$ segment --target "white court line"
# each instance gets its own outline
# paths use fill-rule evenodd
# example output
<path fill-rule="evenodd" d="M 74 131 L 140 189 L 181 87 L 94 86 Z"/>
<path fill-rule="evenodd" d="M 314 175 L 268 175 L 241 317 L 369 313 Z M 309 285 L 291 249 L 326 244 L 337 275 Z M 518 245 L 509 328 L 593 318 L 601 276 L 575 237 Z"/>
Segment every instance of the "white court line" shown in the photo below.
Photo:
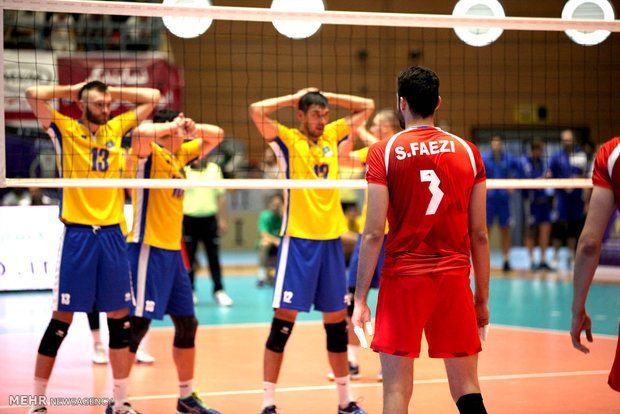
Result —
<path fill-rule="evenodd" d="M 536 373 L 514 374 L 487 376 L 479 377 L 479 381 L 494 381 L 520 379 L 553 378 L 590 375 L 608 375 L 608 370 L 596 370 L 592 371 L 580 371 L 558 372 Z M 262 389 L 253 389 L 249 390 L 224 391 L 216 392 L 202 392 L 198 394 L 202 397 L 211 397 L 258 394 L 264 393 Z M 318 386 L 292 387 L 278 388 L 277 393 L 288 392 L 300 392 L 311 391 L 330 390 L 334 388 L 335 384 L 329 384 Z M 138 396 L 129 398 L 131 401 L 165 399 L 178 399 L 178 394 L 164 395 Z M 447 383 L 447 378 L 414 380 L 414 385 L 419 385 Z M 355 384 L 351 384 L 351 388 L 373 388 L 382 386 L 382 383 L 378 383 Z M 24 408 L 17 406 L 6 406 L 0 406 L 0 409 L 15 408 Z"/>

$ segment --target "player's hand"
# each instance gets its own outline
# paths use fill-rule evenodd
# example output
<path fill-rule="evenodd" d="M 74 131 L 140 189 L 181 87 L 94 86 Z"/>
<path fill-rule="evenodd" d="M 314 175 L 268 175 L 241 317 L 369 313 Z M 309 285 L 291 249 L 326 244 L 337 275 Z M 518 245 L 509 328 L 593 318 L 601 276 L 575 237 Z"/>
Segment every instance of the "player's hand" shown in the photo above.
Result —
<path fill-rule="evenodd" d="M 79 93 L 86 84 L 86 80 L 79 83 L 72 85 L 70 89 L 71 99 L 76 102 L 80 101 Z"/>
<path fill-rule="evenodd" d="M 488 302 L 476 301 L 475 306 L 475 310 L 480 339 L 484 341 L 487 338 L 489 326 L 489 313 Z"/>
<path fill-rule="evenodd" d="M 189 136 L 195 136 L 196 134 L 197 128 L 196 124 L 194 120 L 190 118 L 185 118 L 185 127 L 186 135 Z"/>
<path fill-rule="evenodd" d="M 318 88 L 314 87 L 309 87 L 300 90 L 296 92 L 293 96 L 294 96 L 293 104 L 296 108 L 299 104 L 299 100 L 305 95 L 310 92 L 318 92 L 319 90 Z"/>
<path fill-rule="evenodd" d="M 573 313 L 570 333 L 573 346 L 578 350 L 586 354 L 590 352 L 589 348 L 581 343 L 581 332 L 585 331 L 588 342 L 593 342 L 593 339 L 591 331 L 591 320 L 588 314 L 584 311 L 577 313 Z"/>
<path fill-rule="evenodd" d="M 371 312 L 365 300 L 355 300 L 354 311 L 351 319 L 354 331 L 360 342 L 361 348 L 367 348 L 368 344 L 365 336 L 363 326 L 365 326 L 369 336 L 373 336 L 373 330 L 371 320 Z"/>

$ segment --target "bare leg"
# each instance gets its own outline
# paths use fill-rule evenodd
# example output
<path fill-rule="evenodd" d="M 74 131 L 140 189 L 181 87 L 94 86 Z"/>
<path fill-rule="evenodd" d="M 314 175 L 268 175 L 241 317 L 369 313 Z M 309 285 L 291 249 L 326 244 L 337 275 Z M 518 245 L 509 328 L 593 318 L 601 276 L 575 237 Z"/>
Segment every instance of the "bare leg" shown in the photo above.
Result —
<path fill-rule="evenodd" d="M 117 349 L 109 349 L 109 359 L 114 379 L 123 379 L 128 377 L 131 369 L 132 361 L 130 357 L 129 347 Z M 119 319 L 128 315 L 128 309 L 124 309 L 118 311 L 108 312 L 107 315 L 110 319 Z"/>
<path fill-rule="evenodd" d="M 263 380 L 267 382 L 277 383 L 278 378 L 283 358 L 284 353 L 275 352 L 265 348 L 263 364 Z M 295 322 L 297 314 L 297 311 L 277 308 L 274 312 L 274 317 L 283 320 L 290 322 Z"/>
<path fill-rule="evenodd" d="M 406 357 L 397 356 L 389 354 L 380 353 L 380 358 L 383 375 L 383 414 L 406 414 L 408 411 L 408 406 L 411 399 L 413 388 L 413 379 L 414 359 Z"/>
<path fill-rule="evenodd" d="M 452 397 L 455 402 L 463 395 L 475 393 L 480 393 L 480 389 L 478 381 L 477 370 L 478 354 L 459 358 L 450 358 L 444 359 L 450 390 Z"/>
<path fill-rule="evenodd" d="M 328 360 L 336 378 L 347 376 L 349 375 L 348 360 L 348 356 L 346 352 L 328 352 Z M 346 319 L 346 308 L 341 311 L 329 313 L 323 313 L 324 323 L 332 324 L 341 322 Z"/>
<path fill-rule="evenodd" d="M 506 263 L 509 259 L 510 243 L 510 229 L 507 225 L 506 227 L 502 227 L 500 228 L 501 238 L 501 242 L 503 258 Z"/>
<path fill-rule="evenodd" d="M 194 378 L 195 354 L 195 347 L 189 348 L 179 348 L 173 346 L 173 350 L 172 353 L 174 362 L 177 370 L 178 378 L 180 382 L 190 380 Z"/>
<path fill-rule="evenodd" d="M 37 353 L 35 368 L 35 377 L 43 379 L 49 379 L 54 366 L 55 361 L 56 357 L 51 357 Z M 72 321 L 73 316 L 72 312 L 57 311 L 53 311 L 52 318 L 66 323 L 70 325 Z"/>

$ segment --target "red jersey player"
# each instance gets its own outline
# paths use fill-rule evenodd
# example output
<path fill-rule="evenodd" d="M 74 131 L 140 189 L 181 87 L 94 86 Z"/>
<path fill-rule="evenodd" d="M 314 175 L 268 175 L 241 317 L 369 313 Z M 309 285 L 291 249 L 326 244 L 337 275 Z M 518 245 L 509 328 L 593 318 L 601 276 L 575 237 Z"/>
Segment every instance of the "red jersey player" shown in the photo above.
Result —
<path fill-rule="evenodd" d="M 592 342 L 591 325 L 591 320 L 585 309 L 586 298 L 599 260 L 603 236 L 612 213 L 616 206 L 620 207 L 620 165 L 617 161 L 620 154 L 620 137 L 616 137 L 604 144 L 598 152 L 594 165 L 593 178 L 593 190 L 591 196 L 585 225 L 579 238 L 574 268 L 574 291 L 572 307 L 571 339 L 575 348 L 585 353 L 589 352 L 588 348 L 581 343 L 581 331 L 585 329 L 588 342 Z M 608 380 L 610 387 L 615 390 L 620 392 L 620 338 L 617 345 L 615 359 Z"/>
<path fill-rule="evenodd" d="M 452 396 L 461 413 L 485 413 L 477 377 L 477 356 L 481 349 L 478 328 L 488 325 L 489 246 L 486 225 L 486 174 L 479 150 L 468 142 L 433 126 L 434 113 L 441 101 L 438 91 L 439 79 L 431 69 L 415 66 L 403 70 L 398 79 L 398 110 L 403 131 L 372 146 L 367 157 L 368 205 L 367 219 L 362 240 L 352 323 L 357 327 L 370 321 L 371 315 L 366 300 L 369 284 L 380 249 L 387 215 L 390 227 L 385 247 L 385 259 L 381 277 L 376 319 L 376 332 L 371 347 L 380 354 L 383 376 L 384 413 L 406 413 L 413 389 L 413 360 L 419 356 L 422 331 L 426 336 L 431 357 L 444 359 Z M 470 288 L 470 250 L 475 274 L 475 298 Z"/>

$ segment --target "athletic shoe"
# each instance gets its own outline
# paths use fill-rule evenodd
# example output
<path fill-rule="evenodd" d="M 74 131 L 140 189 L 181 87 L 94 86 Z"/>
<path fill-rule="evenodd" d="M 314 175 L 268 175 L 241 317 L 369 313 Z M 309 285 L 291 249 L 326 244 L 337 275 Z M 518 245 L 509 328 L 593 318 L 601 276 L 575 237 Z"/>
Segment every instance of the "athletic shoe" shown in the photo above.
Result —
<path fill-rule="evenodd" d="M 47 410 L 46 407 L 40 407 L 38 408 L 31 408 L 28 413 L 29 414 L 47 414 Z"/>
<path fill-rule="evenodd" d="M 213 409 L 209 409 L 202 401 L 195 391 L 191 395 L 183 399 L 179 398 L 177 404 L 176 413 L 179 414 L 220 414 L 219 412 Z"/>
<path fill-rule="evenodd" d="M 271 405 L 266 407 L 261 411 L 261 414 L 277 414 L 275 405 Z"/>
<path fill-rule="evenodd" d="M 503 266 L 503 271 L 506 272 L 511 271 L 512 269 L 509 262 L 508 261 L 504 261 Z"/>
<path fill-rule="evenodd" d="M 151 364 L 155 362 L 155 358 L 151 355 L 146 352 L 142 347 L 143 346 L 139 346 L 136 353 L 136 362 L 143 364 Z"/>
<path fill-rule="evenodd" d="M 234 303 L 232 299 L 222 290 L 219 290 L 214 293 L 214 302 L 219 305 L 222 306 L 230 306 Z"/>
<path fill-rule="evenodd" d="M 200 302 L 199 301 L 197 294 L 194 292 L 192 292 L 192 296 L 193 304 L 196 305 Z"/>
<path fill-rule="evenodd" d="M 108 359 L 104 345 L 100 343 L 99 343 L 95 345 L 95 348 L 93 356 L 93 363 L 98 364 L 106 364 L 108 363 Z"/>
<path fill-rule="evenodd" d="M 556 269 L 555 269 L 543 262 L 543 263 L 540 264 L 539 268 L 540 270 L 551 271 L 556 271 Z"/>
<path fill-rule="evenodd" d="M 359 365 L 353 365 L 350 361 L 349 364 L 349 375 L 351 380 L 358 380 L 360 377 L 360 369 Z M 330 381 L 334 381 L 335 380 L 335 376 L 333 372 L 330 372 L 327 376 Z"/>
<path fill-rule="evenodd" d="M 346 408 L 342 408 L 338 405 L 338 414 L 366 414 L 355 402 L 351 401 Z"/>
<path fill-rule="evenodd" d="M 131 407 L 131 405 L 127 402 L 124 403 L 122 407 L 116 408 L 114 406 L 114 401 L 110 400 L 106 409 L 105 414 L 140 414 L 140 413 Z"/>

